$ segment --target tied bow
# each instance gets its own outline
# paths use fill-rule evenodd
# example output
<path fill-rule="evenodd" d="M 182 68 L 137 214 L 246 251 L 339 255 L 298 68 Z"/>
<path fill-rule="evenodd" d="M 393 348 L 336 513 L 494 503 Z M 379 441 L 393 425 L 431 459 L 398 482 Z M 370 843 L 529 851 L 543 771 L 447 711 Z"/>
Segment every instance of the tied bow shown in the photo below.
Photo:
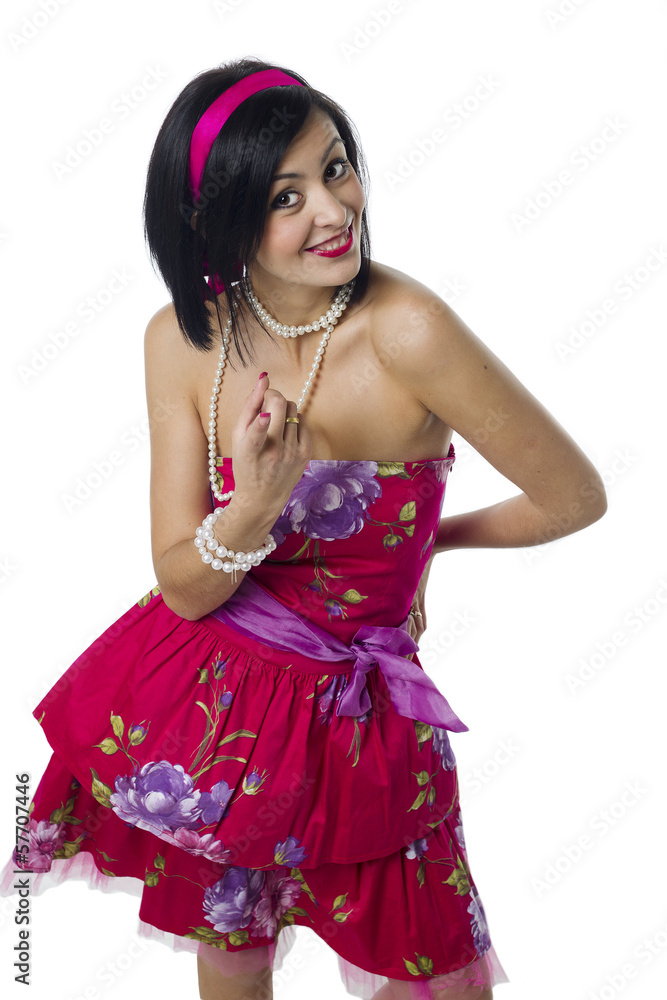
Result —
<path fill-rule="evenodd" d="M 460 732 L 469 730 L 452 710 L 448 702 L 423 670 L 406 657 L 418 650 L 418 644 L 403 628 L 365 626 L 358 630 L 353 639 L 350 649 L 356 657 L 352 675 L 338 703 L 337 714 L 356 716 L 363 714 L 371 708 L 371 700 L 366 685 L 366 674 L 377 662 L 386 680 L 392 703 L 398 713 L 452 731 Z"/>
<path fill-rule="evenodd" d="M 386 680 L 392 704 L 398 714 L 455 732 L 469 731 L 467 727 L 457 716 L 429 676 L 406 656 L 418 651 L 418 645 L 406 630 L 407 617 L 400 627 L 363 625 L 359 628 L 349 646 L 333 635 L 279 602 L 253 580 L 248 574 L 231 597 L 210 614 L 242 634 L 276 648 L 293 652 L 324 661 L 355 660 L 352 673 L 337 705 L 337 715 L 361 716 L 373 706 L 366 685 L 366 675 L 375 664 L 379 666 Z"/>

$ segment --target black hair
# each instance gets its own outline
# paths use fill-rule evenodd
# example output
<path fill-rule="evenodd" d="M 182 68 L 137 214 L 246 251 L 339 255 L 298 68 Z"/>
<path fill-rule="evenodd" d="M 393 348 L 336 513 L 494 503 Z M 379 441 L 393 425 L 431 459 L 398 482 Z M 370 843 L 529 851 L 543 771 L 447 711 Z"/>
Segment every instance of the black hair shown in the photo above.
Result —
<path fill-rule="evenodd" d="M 211 319 L 205 300 L 214 301 L 221 329 L 219 304 L 214 289 L 205 281 L 205 273 L 221 277 L 232 321 L 232 343 L 245 368 L 244 349 L 252 358 L 252 349 L 241 332 L 237 310 L 231 306 L 237 292 L 253 312 L 239 268 L 252 262 L 261 243 L 273 173 L 313 108 L 321 110 L 332 119 L 346 147 L 346 153 L 367 199 L 360 223 L 361 264 L 348 305 L 360 300 L 367 290 L 370 268 L 370 238 L 367 215 L 369 181 L 367 166 L 355 126 L 335 100 L 308 85 L 304 78 L 290 69 L 253 58 L 242 58 L 203 72 L 187 84 L 171 106 L 157 136 L 148 165 L 144 202 L 144 233 L 153 265 L 158 269 L 172 297 L 179 326 L 186 340 L 203 352 L 214 346 Z M 203 172 L 199 199 L 195 202 L 189 180 L 189 152 L 192 133 L 201 115 L 219 95 L 248 74 L 267 69 L 279 69 L 300 81 L 304 86 L 268 88 L 249 97 L 232 113 L 214 141 Z M 194 226 L 190 222 L 196 211 Z"/>

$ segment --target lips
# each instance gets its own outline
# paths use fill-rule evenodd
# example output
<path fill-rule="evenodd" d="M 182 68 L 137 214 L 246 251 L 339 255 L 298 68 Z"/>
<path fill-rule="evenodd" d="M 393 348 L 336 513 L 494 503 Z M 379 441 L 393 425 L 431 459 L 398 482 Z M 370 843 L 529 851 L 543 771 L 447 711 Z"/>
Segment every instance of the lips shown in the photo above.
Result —
<path fill-rule="evenodd" d="M 337 257 L 347 253 L 351 248 L 354 241 L 354 232 L 351 222 L 347 229 L 341 233 L 320 244 L 305 249 L 317 256 L 330 257 Z M 333 249 L 323 249 L 327 244 L 334 243 L 342 239 L 343 241 L 340 245 Z"/>
<path fill-rule="evenodd" d="M 320 243 L 307 248 L 307 250 L 319 250 L 326 245 L 334 242 L 342 236 L 348 234 L 350 229 L 351 223 L 337 234 L 333 236 L 328 238 Z"/>

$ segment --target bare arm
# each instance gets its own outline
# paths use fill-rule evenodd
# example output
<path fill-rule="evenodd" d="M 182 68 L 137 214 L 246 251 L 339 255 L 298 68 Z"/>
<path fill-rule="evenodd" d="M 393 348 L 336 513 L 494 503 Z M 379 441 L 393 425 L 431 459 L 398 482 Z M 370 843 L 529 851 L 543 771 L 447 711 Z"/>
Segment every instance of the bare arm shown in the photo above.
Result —
<path fill-rule="evenodd" d="M 521 494 L 482 509 L 443 518 L 437 532 L 433 553 L 461 547 L 507 547 L 536 545 L 578 531 L 599 519 L 607 509 L 605 488 L 597 470 L 567 432 L 443 300 L 417 281 L 401 292 L 402 299 L 394 317 L 412 335 L 393 362 L 393 376 L 409 387 L 424 408 L 467 440 L 490 464 L 522 490 Z"/>
<path fill-rule="evenodd" d="M 212 508 L 209 489 L 207 443 L 187 375 L 192 369 L 192 349 L 185 342 L 168 306 L 153 316 L 146 329 L 145 342 L 146 387 L 151 443 L 151 538 L 154 569 L 166 605 L 181 617 L 196 621 L 227 600 L 246 576 L 239 570 L 234 584 L 230 575 L 204 564 L 193 542 L 197 528 Z M 215 536 L 229 548 L 240 551 L 259 547 L 278 517 L 296 481 L 300 478 L 310 455 L 310 440 L 303 426 L 297 432 L 293 424 L 284 425 L 287 408 L 297 408 L 269 386 L 266 377 L 252 391 L 234 428 L 232 451 L 236 492 L 215 525 Z M 267 424 L 258 416 L 263 409 L 272 414 Z"/>

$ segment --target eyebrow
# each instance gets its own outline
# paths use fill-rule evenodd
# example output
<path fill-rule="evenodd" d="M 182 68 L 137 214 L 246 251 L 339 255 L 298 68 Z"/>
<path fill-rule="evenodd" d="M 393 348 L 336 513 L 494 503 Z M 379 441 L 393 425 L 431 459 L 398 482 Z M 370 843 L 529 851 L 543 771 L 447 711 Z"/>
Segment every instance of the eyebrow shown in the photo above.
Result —
<path fill-rule="evenodd" d="M 335 136 L 329 144 L 322 157 L 320 162 L 320 166 L 323 166 L 330 152 L 336 144 L 343 141 L 339 136 Z M 273 176 L 272 183 L 284 179 L 299 179 L 303 178 L 303 175 L 298 173 L 281 173 Z"/>

